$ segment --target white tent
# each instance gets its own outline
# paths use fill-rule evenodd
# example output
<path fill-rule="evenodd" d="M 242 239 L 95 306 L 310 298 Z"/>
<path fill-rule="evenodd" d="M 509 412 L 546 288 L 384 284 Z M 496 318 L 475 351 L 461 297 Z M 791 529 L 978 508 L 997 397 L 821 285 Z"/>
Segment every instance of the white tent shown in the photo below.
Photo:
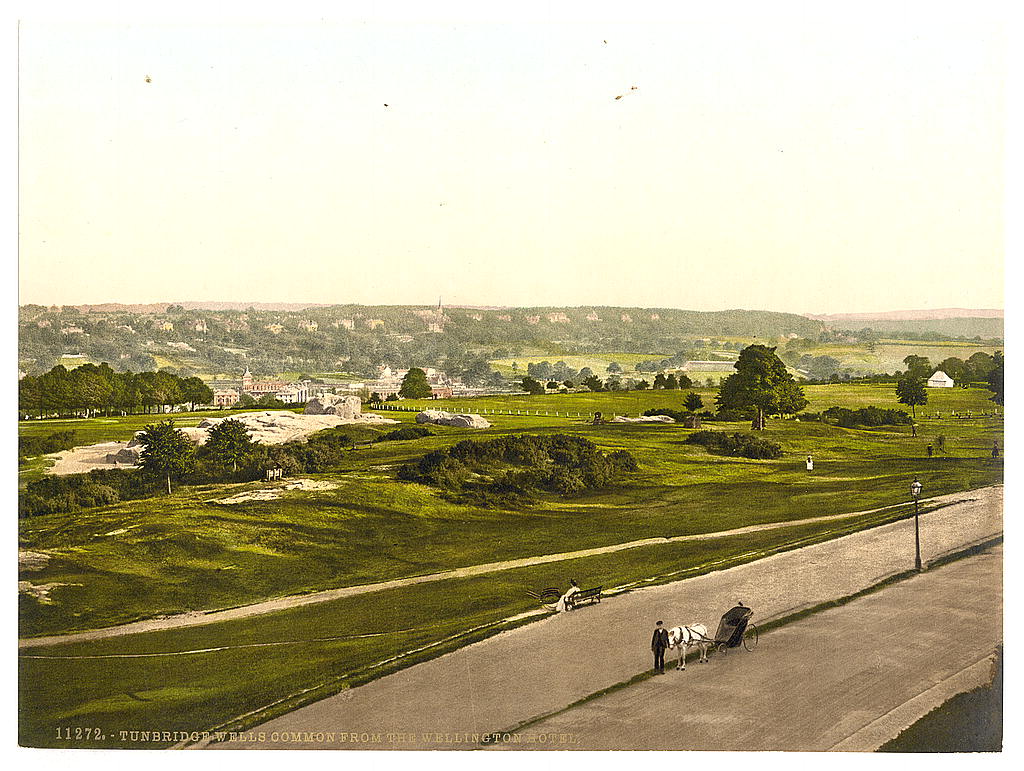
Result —
<path fill-rule="evenodd" d="M 929 379 L 927 382 L 927 386 L 931 388 L 952 388 L 955 384 L 952 378 L 950 378 L 947 374 L 940 370 L 935 372 Z"/>

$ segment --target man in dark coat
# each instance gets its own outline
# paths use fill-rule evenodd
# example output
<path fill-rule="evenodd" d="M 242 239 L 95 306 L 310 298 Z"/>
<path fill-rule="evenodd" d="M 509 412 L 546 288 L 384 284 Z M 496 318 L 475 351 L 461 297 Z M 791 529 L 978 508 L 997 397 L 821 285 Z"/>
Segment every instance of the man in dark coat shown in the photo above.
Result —
<path fill-rule="evenodd" d="M 651 645 L 654 656 L 654 664 L 655 672 L 659 674 L 664 674 L 664 661 L 665 651 L 669 644 L 669 635 L 667 630 L 663 628 L 663 622 L 659 620 L 656 623 Z"/>

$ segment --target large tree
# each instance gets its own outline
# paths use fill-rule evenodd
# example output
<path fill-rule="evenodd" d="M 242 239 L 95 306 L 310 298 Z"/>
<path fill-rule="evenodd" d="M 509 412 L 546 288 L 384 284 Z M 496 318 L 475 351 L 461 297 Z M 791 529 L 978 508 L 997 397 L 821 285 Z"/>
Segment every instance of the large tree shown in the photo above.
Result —
<path fill-rule="evenodd" d="M 238 463 L 246 460 L 256 448 L 257 443 L 251 440 L 248 430 L 242 422 L 233 418 L 229 418 L 218 423 L 209 430 L 207 440 L 203 447 L 203 454 L 222 464 L 231 463 L 232 471 L 237 471 Z"/>
<path fill-rule="evenodd" d="M 171 493 L 171 478 L 178 478 L 192 470 L 195 465 L 195 445 L 184 433 L 175 428 L 174 421 L 169 419 L 155 424 L 147 425 L 139 437 L 143 447 L 138 464 L 145 470 L 159 476 L 166 477 L 168 494 Z"/>
<path fill-rule="evenodd" d="M 737 371 L 722 381 L 716 401 L 719 409 L 757 409 L 757 415 L 752 425 L 755 430 L 763 430 L 765 426 L 765 416 L 772 414 L 793 414 L 804 408 L 808 403 L 802 391 L 775 352 L 777 348 L 756 344 L 743 348 L 734 366 Z"/>
<path fill-rule="evenodd" d="M 684 404 L 689 412 L 695 412 L 702 408 L 704 405 L 703 401 L 700 395 L 694 392 L 690 392 L 685 399 Z"/>
<path fill-rule="evenodd" d="M 189 403 L 193 412 L 197 404 L 208 404 L 212 403 L 213 397 L 213 391 L 198 377 L 193 376 L 184 379 L 181 383 L 182 398 Z"/>
<path fill-rule="evenodd" d="M 914 377 L 926 379 L 931 375 L 934 370 L 928 358 L 915 355 L 909 355 L 904 358 L 903 362 L 907 367 L 907 374 Z"/>
<path fill-rule="evenodd" d="M 993 392 L 991 400 L 1003 406 L 1004 402 L 1004 358 L 1001 351 L 997 351 L 993 357 L 995 366 L 989 373 L 987 377 L 988 389 Z"/>
<path fill-rule="evenodd" d="M 912 407 L 912 413 L 916 420 L 916 405 L 926 405 L 928 401 L 924 378 L 915 376 L 909 372 L 896 382 L 896 393 L 898 402 Z"/>
<path fill-rule="evenodd" d="M 401 397 L 417 399 L 422 398 L 429 398 L 432 394 L 431 387 L 427 380 L 425 372 L 420 368 L 414 367 L 409 369 L 403 380 L 398 393 Z"/>

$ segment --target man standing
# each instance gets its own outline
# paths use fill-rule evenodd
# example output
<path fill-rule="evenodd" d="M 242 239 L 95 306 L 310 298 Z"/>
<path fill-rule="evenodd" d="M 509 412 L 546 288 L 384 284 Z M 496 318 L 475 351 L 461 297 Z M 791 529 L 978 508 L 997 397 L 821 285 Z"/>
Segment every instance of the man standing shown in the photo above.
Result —
<path fill-rule="evenodd" d="M 656 623 L 651 645 L 654 656 L 654 668 L 656 673 L 660 674 L 664 674 L 664 661 L 665 651 L 668 646 L 669 640 L 668 631 L 663 628 L 663 622 L 659 620 Z"/>

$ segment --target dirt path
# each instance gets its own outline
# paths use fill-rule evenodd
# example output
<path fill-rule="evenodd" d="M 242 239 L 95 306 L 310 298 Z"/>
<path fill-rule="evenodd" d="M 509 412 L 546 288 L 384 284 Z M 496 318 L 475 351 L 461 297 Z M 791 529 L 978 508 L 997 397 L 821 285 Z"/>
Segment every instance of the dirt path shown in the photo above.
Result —
<path fill-rule="evenodd" d="M 851 595 L 913 566 L 913 520 L 905 520 L 691 579 L 630 592 L 576 612 L 560 614 L 514 629 L 309 705 L 254 728 L 265 737 L 262 742 L 224 742 L 213 746 L 374 749 L 478 748 L 471 736 L 504 731 L 563 709 L 588 696 L 634 677 L 651 666 L 649 646 L 654 620 L 663 619 L 668 625 L 704 623 L 714 630 L 719 616 L 739 599 L 754 609 L 757 624 Z M 1002 533 L 1002 488 L 973 491 L 978 500 L 942 508 L 922 517 L 922 552 L 926 562 Z M 881 647 L 855 644 L 858 635 L 852 633 L 831 653 L 812 644 L 796 661 L 791 654 L 785 661 L 799 674 L 805 658 L 821 658 L 826 666 L 839 649 L 845 657 L 855 651 L 869 662 L 879 662 L 889 653 Z M 901 644 L 918 652 L 922 661 L 929 659 L 929 648 L 915 642 L 911 634 Z M 681 711 L 662 710 L 659 724 L 667 728 Z M 758 655 L 740 651 L 729 659 L 754 662 Z M 960 621 L 951 614 L 945 630 L 960 629 Z M 685 675 L 699 677 L 698 664 Z M 761 702 L 762 712 L 772 709 L 771 703 Z M 878 716 L 866 713 L 864 723 Z M 674 674 L 656 679 L 668 682 Z M 370 743 L 364 737 L 382 737 Z M 858 687 L 854 677 L 848 687 Z"/>
<path fill-rule="evenodd" d="M 115 626 L 60 635 L 19 639 L 19 649 L 98 639 L 207 624 L 250 617 L 292 608 L 378 591 L 456 578 L 469 577 L 512 569 L 586 557 L 660 544 L 707 540 L 821 522 L 835 521 L 877 512 L 883 509 L 873 510 L 744 527 L 726 531 L 659 538 L 650 538 L 595 548 L 488 563 L 375 583 L 345 587 L 300 595 L 292 595 L 223 610 L 198 611 L 151 619 Z M 998 495 L 1001 510 L 1002 485 L 931 498 L 921 502 L 933 504 L 946 504 L 978 498 L 986 500 Z M 921 515 L 925 518 L 935 516 L 939 511 Z"/>

